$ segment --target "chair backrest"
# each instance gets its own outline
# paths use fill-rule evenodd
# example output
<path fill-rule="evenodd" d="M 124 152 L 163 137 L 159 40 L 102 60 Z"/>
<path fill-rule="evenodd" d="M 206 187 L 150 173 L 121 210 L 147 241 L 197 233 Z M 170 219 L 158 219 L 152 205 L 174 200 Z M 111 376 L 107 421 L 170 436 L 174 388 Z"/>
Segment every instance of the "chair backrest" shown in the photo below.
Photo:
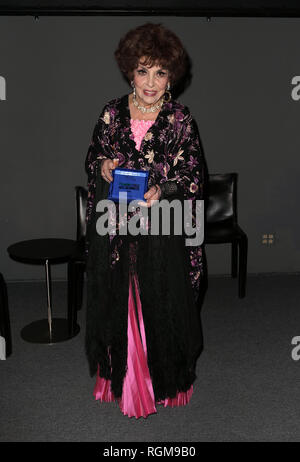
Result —
<path fill-rule="evenodd" d="M 77 233 L 76 237 L 78 242 L 79 241 L 84 240 L 86 235 L 86 217 L 87 199 L 88 193 L 87 189 L 81 186 L 75 186 L 76 196 L 76 204 L 77 226 Z"/>
<path fill-rule="evenodd" d="M 208 190 L 206 195 L 207 199 L 206 198 L 207 203 L 205 209 L 205 217 L 207 225 L 227 221 L 236 224 L 237 222 L 237 185 L 238 173 L 224 173 L 222 174 L 209 174 L 208 185 Z"/>
<path fill-rule="evenodd" d="M 218 174 L 209 174 L 208 179 L 205 204 L 205 222 L 209 224 L 228 221 L 237 224 L 237 187 L 238 173 L 226 173 Z M 77 233 L 77 241 L 84 240 L 86 235 L 86 216 L 87 198 L 88 192 L 86 188 L 81 186 L 75 186 L 76 194 Z"/>

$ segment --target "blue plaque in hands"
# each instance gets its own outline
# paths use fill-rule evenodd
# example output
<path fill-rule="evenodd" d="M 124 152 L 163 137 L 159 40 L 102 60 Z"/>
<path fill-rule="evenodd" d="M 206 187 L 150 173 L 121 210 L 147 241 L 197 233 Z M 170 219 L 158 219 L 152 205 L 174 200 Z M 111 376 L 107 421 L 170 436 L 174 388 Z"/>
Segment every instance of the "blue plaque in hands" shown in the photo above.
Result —
<path fill-rule="evenodd" d="M 115 202 L 125 202 L 125 198 L 122 198 L 122 193 L 126 192 L 127 196 L 127 203 L 134 200 L 138 200 L 145 201 L 144 195 L 148 189 L 148 183 L 149 171 L 142 170 L 138 170 L 122 168 L 118 167 L 112 170 L 113 181 L 110 184 L 108 199 L 109 199 Z"/>

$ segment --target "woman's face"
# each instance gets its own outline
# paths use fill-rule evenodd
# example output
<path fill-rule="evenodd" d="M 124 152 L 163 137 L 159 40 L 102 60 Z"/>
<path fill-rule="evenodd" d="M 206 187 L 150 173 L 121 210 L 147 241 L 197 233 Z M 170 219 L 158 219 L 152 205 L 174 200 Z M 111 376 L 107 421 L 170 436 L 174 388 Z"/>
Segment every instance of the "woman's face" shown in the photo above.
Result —
<path fill-rule="evenodd" d="M 143 56 L 139 62 L 138 67 L 134 70 L 133 79 L 136 90 L 136 96 L 139 103 L 146 107 L 149 107 L 156 103 L 162 97 L 166 90 L 167 85 L 169 80 L 169 74 L 168 70 L 159 66 L 155 65 L 151 67 L 146 66 L 141 63 L 146 61 Z"/>

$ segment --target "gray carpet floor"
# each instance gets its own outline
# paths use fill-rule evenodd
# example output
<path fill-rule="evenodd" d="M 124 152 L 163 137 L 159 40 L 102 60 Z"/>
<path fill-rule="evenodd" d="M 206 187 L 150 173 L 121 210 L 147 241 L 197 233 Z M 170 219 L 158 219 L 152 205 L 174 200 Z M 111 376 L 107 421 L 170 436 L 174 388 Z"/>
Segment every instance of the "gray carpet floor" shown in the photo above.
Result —
<path fill-rule="evenodd" d="M 144 442 L 253 441 L 300 441 L 300 362 L 292 359 L 292 338 L 300 335 L 300 275 L 248 275 L 246 299 L 237 298 L 237 281 L 228 277 L 209 277 L 208 288 L 201 312 L 205 345 L 197 364 L 197 378 L 194 384 L 194 392 L 188 405 L 175 408 L 157 406 L 158 413 L 141 419 L 130 418 L 122 414 L 117 403 L 101 403 L 95 400 L 93 394 L 95 378 L 90 378 L 84 348 L 85 309 L 78 311 L 78 322 L 81 328 L 80 333 L 71 340 L 51 345 L 44 345 L 25 342 L 20 335 L 20 329 L 33 321 L 47 317 L 45 284 L 41 282 L 8 282 L 8 292 L 13 342 L 13 354 L 6 360 L 0 361 L 0 441 L 39 441 Z M 53 281 L 53 317 L 66 317 L 67 284 L 63 281 Z"/>

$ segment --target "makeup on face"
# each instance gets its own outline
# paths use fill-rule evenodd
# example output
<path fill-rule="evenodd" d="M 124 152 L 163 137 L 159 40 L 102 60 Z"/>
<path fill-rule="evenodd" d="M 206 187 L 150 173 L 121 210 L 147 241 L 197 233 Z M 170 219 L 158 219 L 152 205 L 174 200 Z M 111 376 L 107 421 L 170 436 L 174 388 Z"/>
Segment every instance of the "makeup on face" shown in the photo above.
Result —
<path fill-rule="evenodd" d="M 168 71 L 165 69 L 158 66 L 147 67 L 141 64 L 140 63 L 138 67 L 135 71 L 135 75 L 134 80 L 136 91 L 138 97 L 146 107 L 155 103 L 161 98 L 165 91 L 167 85 L 168 79 Z"/>

